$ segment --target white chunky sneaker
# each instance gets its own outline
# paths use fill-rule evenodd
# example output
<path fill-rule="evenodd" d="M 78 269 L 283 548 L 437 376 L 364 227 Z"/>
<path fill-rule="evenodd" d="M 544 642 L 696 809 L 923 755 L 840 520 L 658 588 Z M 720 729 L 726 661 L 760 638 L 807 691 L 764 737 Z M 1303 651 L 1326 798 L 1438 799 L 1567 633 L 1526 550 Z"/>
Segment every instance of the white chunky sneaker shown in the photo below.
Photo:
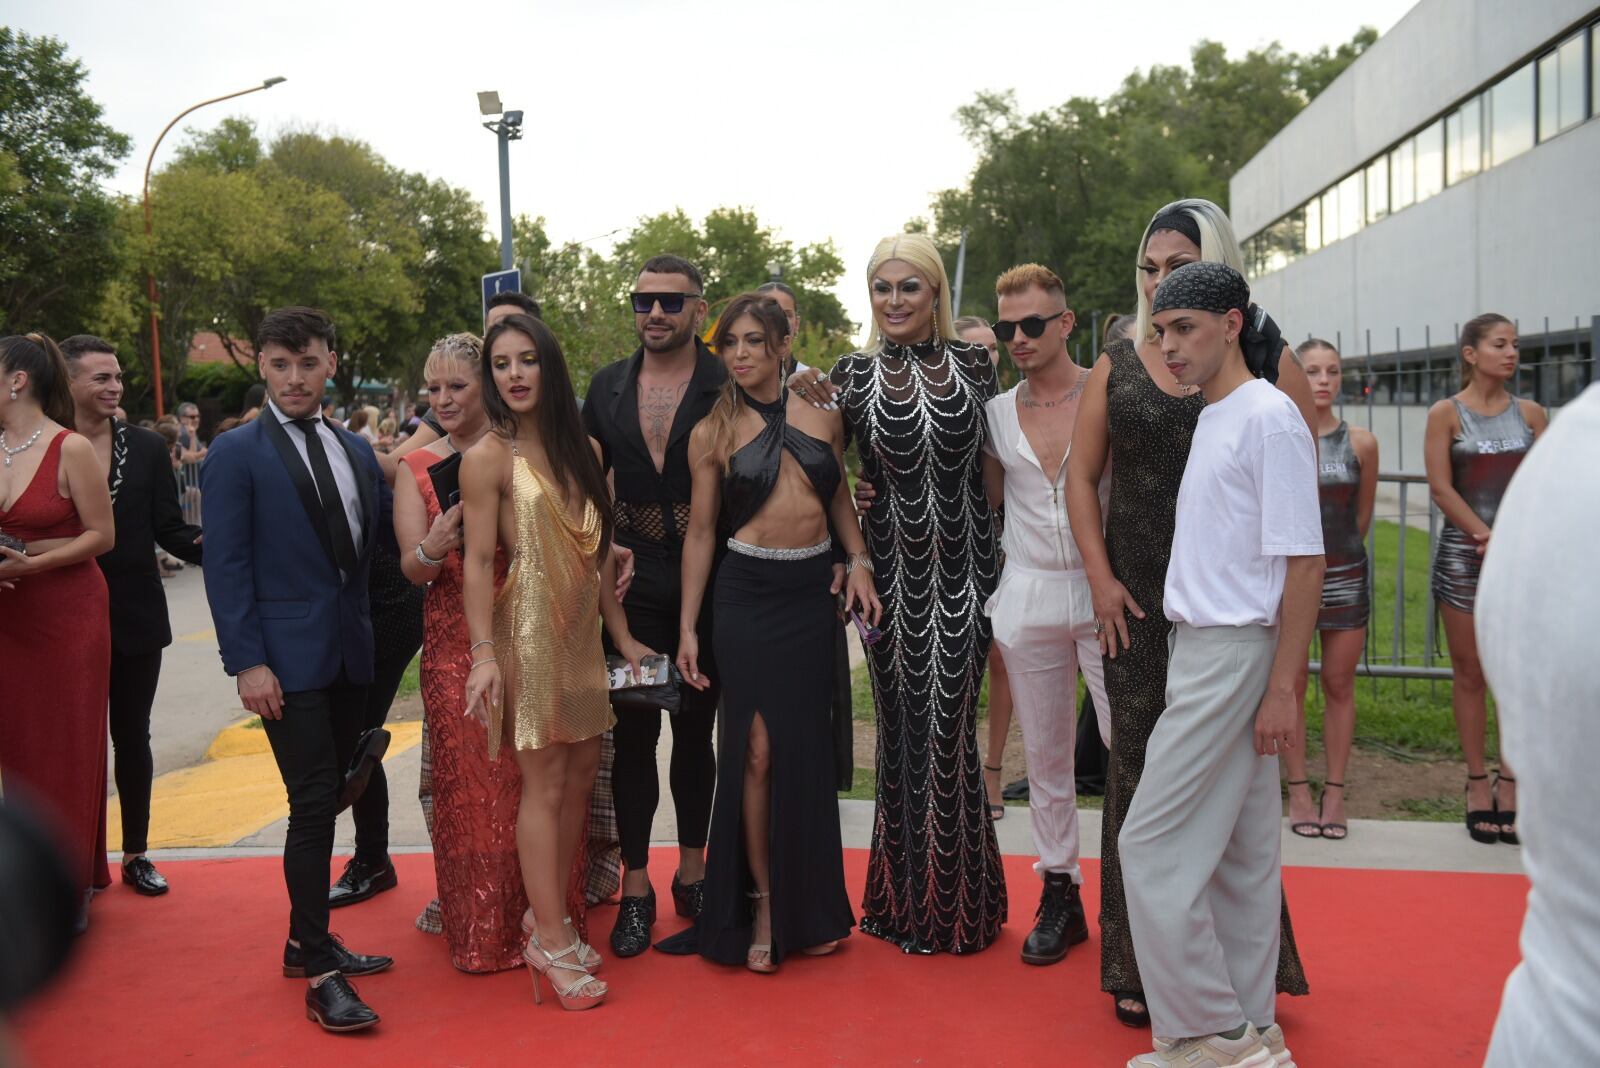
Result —
<path fill-rule="evenodd" d="M 1278 1024 L 1274 1023 L 1260 1033 L 1262 1043 L 1273 1056 L 1276 1068 L 1297 1068 L 1290 1052 L 1287 1047 L 1282 1029 Z"/>
<path fill-rule="evenodd" d="M 1276 1061 L 1253 1026 L 1247 1026 L 1244 1035 L 1235 1040 L 1216 1035 L 1170 1041 L 1156 1040 L 1156 1048 L 1150 1053 L 1139 1055 L 1128 1062 L 1127 1068 L 1274 1068 Z"/>

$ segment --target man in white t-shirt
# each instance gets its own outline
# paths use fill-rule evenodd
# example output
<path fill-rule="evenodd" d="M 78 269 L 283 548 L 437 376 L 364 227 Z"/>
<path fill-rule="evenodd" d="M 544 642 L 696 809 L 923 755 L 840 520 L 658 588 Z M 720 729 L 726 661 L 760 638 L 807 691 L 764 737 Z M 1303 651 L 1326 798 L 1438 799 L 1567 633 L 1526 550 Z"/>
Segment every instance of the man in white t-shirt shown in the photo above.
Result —
<path fill-rule="evenodd" d="M 1025 377 L 1023 384 L 988 401 L 984 477 L 991 506 L 1005 505 L 1004 574 L 985 607 L 1003 658 L 1025 747 L 1033 837 L 1040 857 L 1034 868 L 1044 882 L 1035 925 L 1020 950 L 1023 962 L 1042 966 L 1063 960 L 1070 946 L 1087 940 L 1088 930 L 1079 888 L 1082 883 L 1074 761 L 1077 678 L 1080 666 L 1107 737 L 1109 715 L 1089 584 L 1065 511 L 1066 463 L 1080 396 L 1091 371 L 1072 363 L 1065 344 L 1075 322 L 1060 277 L 1044 266 L 1027 263 L 1005 272 L 995 283 L 1000 317 L 993 330 Z"/>
<path fill-rule="evenodd" d="M 1130 923 L 1156 1042 L 1154 1052 L 1131 1059 L 1130 1068 L 1245 1066 L 1264 1068 L 1292 1063 L 1274 1018 L 1281 896 L 1279 753 L 1300 743 L 1300 719 L 1293 686 L 1317 617 L 1324 566 L 1315 448 L 1302 415 L 1277 388 L 1251 375 L 1238 342 L 1250 297 L 1244 277 L 1223 263 L 1198 262 L 1182 266 L 1161 283 L 1152 301 L 1152 316 L 1169 369 L 1181 384 L 1199 387 L 1207 403 L 1198 420 L 1178 498 L 1174 539 L 1164 592 L 1165 613 L 1173 623 L 1164 712 L 1150 738 L 1145 768 L 1118 840 Z"/>

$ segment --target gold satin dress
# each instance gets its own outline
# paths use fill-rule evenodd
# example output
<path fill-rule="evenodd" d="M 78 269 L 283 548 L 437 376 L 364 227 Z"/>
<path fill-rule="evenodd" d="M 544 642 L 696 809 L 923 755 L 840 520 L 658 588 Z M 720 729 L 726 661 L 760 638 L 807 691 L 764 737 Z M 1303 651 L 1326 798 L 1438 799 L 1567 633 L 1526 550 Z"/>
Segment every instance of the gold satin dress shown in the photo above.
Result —
<path fill-rule="evenodd" d="M 615 720 L 610 704 L 599 612 L 600 579 L 597 564 L 602 528 L 599 512 L 592 501 L 586 503 L 581 524 L 575 523 L 560 493 L 522 458 L 513 455 L 512 492 L 517 542 L 504 584 L 494 600 L 494 646 L 504 682 L 502 708 L 492 709 L 488 735 L 490 760 L 496 757 L 503 739 L 519 750 L 532 750 L 590 739 L 613 727 Z"/>

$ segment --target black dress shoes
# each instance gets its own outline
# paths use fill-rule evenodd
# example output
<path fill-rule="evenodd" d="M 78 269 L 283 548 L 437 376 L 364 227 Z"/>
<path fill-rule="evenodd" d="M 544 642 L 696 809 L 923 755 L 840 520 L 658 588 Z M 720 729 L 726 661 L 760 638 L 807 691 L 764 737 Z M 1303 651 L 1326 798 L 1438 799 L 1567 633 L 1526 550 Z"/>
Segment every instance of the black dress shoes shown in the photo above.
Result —
<path fill-rule="evenodd" d="M 329 908 L 335 908 L 362 902 L 384 891 L 395 888 L 398 883 L 397 874 L 391 862 L 385 859 L 380 866 L 356 857 L 352 857 L 341 876 L 329 890 Z"/>
<path fill-rule="evenodd" d="M 1044 886 L 1036 917 L 1036 924 L 1025 940 L 1020 957 L 1025 963 L 1043 965 L 1058 962 L 1066 956 L 1070 946 L 1085 941 L 1089 935 L 1078 886 L 1072 882 L 1069 874 L 1048 872 L 1044 876 Z"/>
<path fill-rule="evenodd" d="M 625 896 L 621 898 L 618 914 L 611 936 L 612 950 L 620 957 L 632 957 L 644 952 L 650 946 L 652 926 L 656 917 L 656 898 L 652 887 L 646 896 Z"/>
<path fill-rule="evenodd" d="M 361 1030 L 379 1023 L 379 1016 L 361 1000 L 355 989 L 342 974 L 335 973 L 317 984 L 308 986 L 305 998 L 307 1018 L 316 1022 L 326 1031 L 339 1033 Z"/>
<path fill-rule="evenodd" d="M 364 794 L 374 770 L 381 764 L 391 739 L 390 733 L 382 727 L 371 729 L 362 734 L 358 741 L 343 783 L 339 799 L 339 809 L 342 813 Z"/>
<path fill-rule="evenodd" d="M 136 893 L 146 896 L 158 896 L 167 893 L 169 889 L 168 883 L 145 856 L 138 856 L 122 864 L 121 869 L 122 882 L 132 887 Z"/>
<path fill-rule="evenodd" d="M 685 884 L 680 881 L 679 874 L 675 871 L 671 888 L 677 915 L 684 918 L 697 919 L 703 907 L 704 887 L 704 878 L 692 884 Z"/>
<path fill-rule="evenodd" d="M 394 963 L 393 958 L 379 955 L 366 955 L 354 953 L 347 949 L 338 935 L 332 935 L 332 946 L 339 973 L 346 977 L 360 977 L 375 974 L 389 969 Z M 288 940 L 285 946 L 283 957 L 283 975 L 290 978 L 305 978 L 307 974 L 302 946 Z"/>

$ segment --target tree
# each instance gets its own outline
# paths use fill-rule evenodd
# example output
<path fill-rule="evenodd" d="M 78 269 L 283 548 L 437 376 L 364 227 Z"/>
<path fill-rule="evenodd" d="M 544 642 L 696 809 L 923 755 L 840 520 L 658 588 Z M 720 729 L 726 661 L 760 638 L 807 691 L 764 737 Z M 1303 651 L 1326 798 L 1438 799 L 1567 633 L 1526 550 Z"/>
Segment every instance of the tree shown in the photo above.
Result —
<path fill-rule="evenodd" d="M 129 139 L 102 121 L 102 107 L 84 92 L 85 69 L 80 62 L 68 58 L 62 41 L 0 27 L 0 234 L 0 331 L 41 330 L 60 336 L 81 331 L 103 299 L 119 267 L 117 207 L 97 183 L 110 175 L 129 151 Z"/>
<path fill-rule="evenodd" d="M 1302 56 L 1274 44 L 1232 60 L 1220 44 L 1203 40 L 1192 49 L 1190 67 L 1158 66 L 1131 74 L 1108 99 L 1073 98 L 1051 109 L 1024 116 L 1010 93 L 982 93 L 956 113 L 964 135 L 977 150 L 979 159 L 965 187 L 939 192 L 932 204 L 932 236 L 950 254 L 967 231 L 967 279 L 993 278 L 1010 265 L 1034 260 L 1061 271 L 1087 336 L 1095 311 L 1131 311 L 1133 258 L 1139 235 L 1156 207 L 1181 197 L 1204 197 L 1226 207 L 1231 175 L 1377 38 L 1366 28 L 1345 45 Z M 967 285 L 959 313 L 993 315 L 993 294 L 985 285 Z"/>

